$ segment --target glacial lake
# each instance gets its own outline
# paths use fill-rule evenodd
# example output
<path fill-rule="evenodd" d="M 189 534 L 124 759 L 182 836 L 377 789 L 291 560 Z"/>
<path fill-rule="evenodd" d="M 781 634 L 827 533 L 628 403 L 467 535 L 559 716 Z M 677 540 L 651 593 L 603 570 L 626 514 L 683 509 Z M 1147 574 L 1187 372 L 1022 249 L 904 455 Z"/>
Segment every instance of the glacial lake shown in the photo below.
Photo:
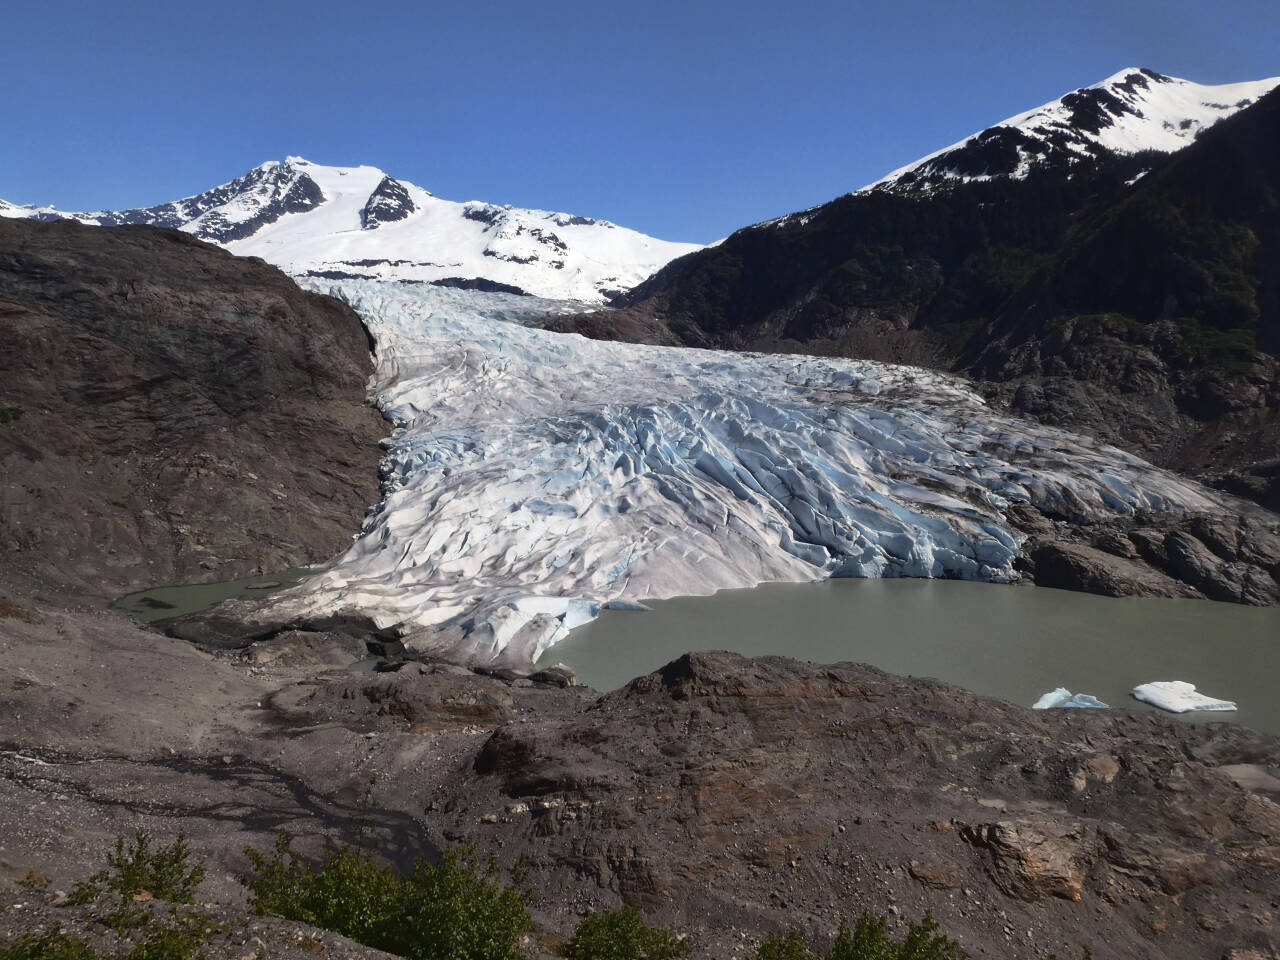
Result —
<path fill-rule="evenodd" d="M 292 568 L 282 572 L 230 581 L 155 587 L 120 598 L 112 605 L 142 622 L 152 622 L 198 612 L 225 600 L 236 598 L 260 598 L 296 585 L 314 572 L 318 568 Z"/>
<path fill-rule="evenodd" d="M 1056 687 L 1093 695 L 1116 709 L 1152 709 L 1129 696 L 1134 685 L 1155 680 L 1186 680 L 1205 695 L 1237 702 L 1238 711 L 1176 715 L 1194 721 L 1232 721 L 1280 735 L 1280 610 L 1206 601 L 1103 597 L 1045 588 L 920 579 L 872 580 L 843 579 L 803 584 L 765 584 L 756 588 L 650 602 L 651 611 L 607 610 L 548 651 L 540 663 L 563 662 L 575 670 L 580 681 L 600 690 L 612 690 L 688 651 L 726 649 L 749 655 L 782 655 L 819 663 L 861 661 L 898 674 L 933 677 L 1026 706 Z"/>

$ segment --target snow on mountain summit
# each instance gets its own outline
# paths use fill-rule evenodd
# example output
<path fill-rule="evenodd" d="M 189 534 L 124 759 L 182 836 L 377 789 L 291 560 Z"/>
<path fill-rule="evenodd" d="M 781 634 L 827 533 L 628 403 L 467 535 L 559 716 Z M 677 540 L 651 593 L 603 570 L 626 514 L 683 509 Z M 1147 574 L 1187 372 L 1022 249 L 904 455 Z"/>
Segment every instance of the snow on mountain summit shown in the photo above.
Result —
<path fill-rule="evenodd" d="M 887 174 L 863 189 L 926 190 L 948 181 L 1025 176 L 1033 167 L 1110 154 L 1128 155 L 1150 150 L 1171 153 L 1191 143 L 1202 130 L 1250 105 L 1280 85 L 1280 77 L 1221 85 L 1204 85 L 1164 75 L 1145 68 L 1126 68 L 1097 84 L 1070 92 L 1057 100 L 1015 116 Z"/>
<path fill-rule="evenodd" d="M 98 225 L 143 224 L 181 229 L 242 255 L 258 256 L 293 274 L 328 279 L 362 279 L 467 286 L 526 293 L 553 299 L 598 302 L 641 281 L 671 260 L 700 248 L 698 244 L 662 241 L 600 219 L 483 203 L 445 201 L 413 183 L 395 179 L 374 166 L 330 167 L 292 156 L 260 165 L 241 177 L 201 194 L 162 205 L 119 212 L 65 213 L 51 207 L 19 206 L 0 201 L 0 216 L 53 220 L 67 218 Z"/>

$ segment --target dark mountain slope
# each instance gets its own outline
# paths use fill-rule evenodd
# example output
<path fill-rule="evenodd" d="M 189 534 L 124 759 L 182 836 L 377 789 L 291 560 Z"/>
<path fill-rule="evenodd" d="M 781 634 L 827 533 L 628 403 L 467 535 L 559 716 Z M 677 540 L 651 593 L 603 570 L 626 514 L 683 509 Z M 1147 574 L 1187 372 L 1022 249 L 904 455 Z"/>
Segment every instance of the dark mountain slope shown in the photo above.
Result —
<path fill-rule="evenodd" d="M 1015 408 L 1095 429 L 1112 423 L 1116 438 L 1173 465 L 1197 472 L 1256 464 L 1253 492 L 1275 509 L 1279 506 L 1272 462 L 1280 453 L 1280 363 L 1280 125 L 1280 96 L 1274 94 L 1225 122 L 1145 177 L 1115 203 L 1093 206 L 1068 229 L 1056 254 L 1004 304 L 997 320 L 971 341 L 957 366 L 982 378 L 1019 385 L 1012 397 Z M 1099 412 L 1081 416 L 1091 393 Z M 1042 399 L 1055 394 L 1076 400 L 1056 405 Z"/>
<path fill-rule="evenodd" d="M 814 210 L 739 231 L 718 246 L 675 261 L 625 297 L 621 322 L 651 339 L 742 349 L 780 349 L 916 363 L 960 371 L 995 382 L 989 391 L 1024 413 L 1098 434 L 1164 463 L 1199 472 L 1240 466 L 1280 455 L 1276 430 L 1280 263 L 1276 197 L 1280 194 L 1280 91 L 1207 131 L 1196 144 L 1175 155 L 1139 154 L 1036 169 L 1027 178 L 961 183 L 922 196 L 878 192 L 847 195 Z M 573 324 L 587 334 L 603 325 L 598 315 Z"/>
<path fill-rule="evenodd" d="M 960 357 L 954 330 L 924 337 L 925 329 L 994 316 L 1011 295 L 1057 250 L 1072 218 L 1082 207 L 1122 196 L 1126 182 L 1155 159 L 1145 155 L 1073 167 L 1072 171 L 1037 171 L 1024 181 L 1002 180 L 968 183 L 924 197 L 878 192 L 846 195 L 811 212 L 739 231 L 716 247 L 679 259 L 631 292 L 622 303 L 658 313 L 684 342 L 732 347 L 777 346 L 883 359 L 915 359 L 946 366 Z"/>
<path fill-rule="evenodd" d="M 146 227 L 96 228 L 69 222 L 0 221 L 0 474 L 0 576 L 21 576 L 101 597 L 164 582 L 225 579 L 327 559 L 349 542 L 368 506 L 378 500 L 377 465 L 385 425 L 365 401 L 365 382 L 371 370 L 368 341 L 357 315 L 336 300 L 302 292 L 286 275 L 256 259 L 238 258 L 183 233 Z"/>

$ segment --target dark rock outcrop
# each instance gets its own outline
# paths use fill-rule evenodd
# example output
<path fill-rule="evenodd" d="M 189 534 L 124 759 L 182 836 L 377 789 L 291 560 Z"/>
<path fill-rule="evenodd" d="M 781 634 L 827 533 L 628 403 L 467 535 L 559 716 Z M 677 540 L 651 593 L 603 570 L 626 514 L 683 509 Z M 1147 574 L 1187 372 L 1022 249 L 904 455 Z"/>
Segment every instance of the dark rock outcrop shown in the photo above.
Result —
<path fill-rule="evenodd" d="M 103 226 L 141 225 L 176 229 L 194 223 L 192 233 L 202 239 L 220 243 L 227 243 L 250 236 L 262 227 L 278 221 L 285 214 L 306 212 L 326 202 L 322 189 L 301 167 L 305 162 L 288 161 L 284 163 L 268 163 L 255 168 L 244 176 L 198 195 L 151 207 L 71 215 L 76 219 Z M 243 210 L 251 211 L 247 216 L 231 219 L 216 209 L 235 199 L 240 199 Z M 40 221 L 57 221 L 62 215 L 54 211 L 39 214 Z"/>
<path fill-rule="evenodd" d="M 447 277 L 428 282 L 432 285 L 436 286 L 496 293 L 506 293 L 515 295 L 528 296 L 528 293 L 516 285 L 493 281 L 483 277 L 462 278 L 458 277 Z"/>
<path fill-rule="evenodd" d="M 1183 725 L 1158 716 L 1117 711 L 1033 711 L 972 695 L 937 681 L 899 678 L 856 664 L 814 665 L 781 658 L 705 653 L 687 655 L 572 714 L 541 714 L 499 727 L 478 749 L 467 773 L 455 775 L 439 799 L 442 832 L 478 838 L 483 847 L 526 858 L 533 875 L 565 892 L 598 890 L 606 902 L 633 902 L 696 933 L 700 956 L 730 956 L 743 931 L 798 925 L 827 936 L 842 912 L 864 908 L 916 917 L 927 910 L 977 955 L 1044 957 L 1068 943 L 1091 947 L 1095 955 L 1159 958 L 1217 956 L 1242 944 L 1279 945 L 1272 904 L 1280 891 L 1280 781 L 1266 772 L 1280 763 L 1280 741 L 1227 725 Z"/>
<path fill-rule="evenodd" d="M 168 582 L 226 579 L 326 560 L 350 541 L 366 510 L 379 496 L 376 471 L 385 425 L 365 400 L 370 343 L 356 314 L 336 300 L 303 292 L 286 275 L 256 259 L 238 258 L 183 233 L 144 227 L 95 228 L 64 221 L 49 224 L 0 219 L 0 407 L 21 412 L 0 426 L 0 573 L 20 574 L 101 596 Z"/>
<path fill-rule="evenodd" d="M 292 174 L 288 167 L 282 167 L 273 172 L 276 182 L 272 183 L 253 215 L 244 219 L 230 219 L 218 210 L 206 214 L 197 226 L 196 235 L 204 239 L 223 244 L 251 236 L 263 227 L 277 221 L 286 214 L 306 212 L 324 203 L 325 199 L 323 192 L 313 179 L 305 173 Z"/>
<path fill-rule="evenodd" d="M 1262 606 L 1280 603 L 1280 520 L 1256 508 L 1250 515 L 1226 516 L 1203 514 L 1143 514 L 1088 526 L 1075 526 L 1050 522 L 1030 508 L 1020 508 L 1010 518 L 1030 534 L 1020 564 L 1038 585 L 1114 596 L 1198 597 Z"/>
<path fill-rule="evenodd" d="M 375 229 L 383 224 L 403 220 L 415 211 L 416 207 L 404 185 L 388 176 L 384 176 L 372 193 L 361 212 L 362 229 Z"/>

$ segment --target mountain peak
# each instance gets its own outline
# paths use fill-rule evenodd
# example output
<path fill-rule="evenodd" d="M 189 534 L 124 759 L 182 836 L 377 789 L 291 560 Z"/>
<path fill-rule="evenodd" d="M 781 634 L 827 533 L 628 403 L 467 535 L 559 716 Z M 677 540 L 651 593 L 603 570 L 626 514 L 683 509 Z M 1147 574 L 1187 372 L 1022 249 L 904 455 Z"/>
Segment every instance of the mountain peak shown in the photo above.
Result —
<path fill-rule="evenodd" d="M 443 200 L 409 181 L 395 179 L 375 166 L 331 167 L 295 155 L 262 163 L 238 178 L 194 196 L 153 207 L 114 212 L 61 213 L 50 207 L 20 207 L 0 201 L 0 216 L 46 219 L 70 218 L 94 225 L 145 224 L 179 229 L 227 247 L 234 253 L 260 257 L 296 275 L 333 279 L 372 279 L 525 292 L 548 298 L 598 302 L 643 280 L 672 259 L 698 249 L 700 245 L 666 242 L 590 217 L 477 202 L 459 203 Z"/>
<path fill-rule="evenodd" d="M 1004 176 L 1021 178 L 1037 166 L 1064 165 L 1110 154 L 1128 155 L 1146 151 L 1173 152 L 1192 142 L 1204 129 L 1246 107 L 1279 85 L 1280 78 L 1216 85 L 1202 85 L 1143 67 L 1128 67 L 1091 86 L 1076 89 L 1051 102 L 1012 117 L 894 171 L 862 190 L 927 191 L 957 180 L 987 179 Z"/>

